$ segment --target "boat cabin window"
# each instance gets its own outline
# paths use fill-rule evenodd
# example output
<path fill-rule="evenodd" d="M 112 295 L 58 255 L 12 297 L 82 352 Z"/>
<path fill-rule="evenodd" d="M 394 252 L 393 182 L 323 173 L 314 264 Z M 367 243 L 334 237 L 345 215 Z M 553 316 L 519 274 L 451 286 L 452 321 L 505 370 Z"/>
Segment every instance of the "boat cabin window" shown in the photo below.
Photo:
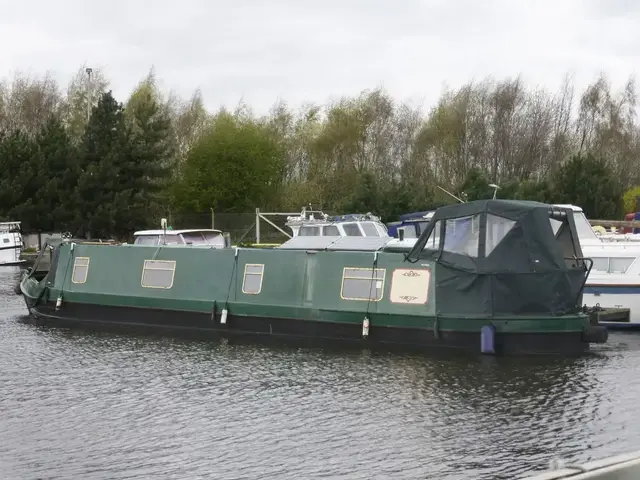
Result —
<path fill-rule="evenodd" d="M 262 280 L 263 282 L 264 264 L 246 264 L 245 266 L 242 290 L 243 293 L 248 294 L 258 294 L 261 292 Z"/>
<path fill-rule="evenodd" d="M 378 231 L 376 227 L 373 223 L 369 222 L 362 222 L 361 225 L 366 236 L 369 237 L 378 237 L 380 236 Z"/>
<path fill-rule="evenodd" d="M 342 225 L 347 236 L 363 236 L 358 226 L 358 224 L 354 223 L 346 223 Z"/>
<path fill-rule="evenodd" d="M 588 239 L 597 240 L 599 239 L 583 212 L 573 211 L 574 222 L 579 239 Z"/>
<path fill-rule="evenodd" d="M 591 270 L 595 272 L 606 273 L 608 273 L 609 267 L 609 258 L 605 257 L 591 257 L 593 262 L 592 268 Z"/>
<path fill-rule="evenodd" d="M 155 235 L 140 235 L 135 238 L 134 244 L 145 245 L 158 245 L 159 240 L 159 236 Z"/>
<path fill-rule="evenodd" d="M 435 224 L 433 229 L 430 234 L 427 240 L 423 249 L 434 250 L 438 250 L 440 245 L 440 241 L 441 225 L 442 225 L 441 220 L 437 220 Z"/>
<path fill-rule="evenodd" d="M 416 233 L 418 237 L 427 227 L 429 223 L 428 221 L 423 221 L 421 222 L 417 222 L 416 227 Z"/>
<path fill-rule="evenodd" d="M 192 245 L 206 245 L 208 244 L 205 238 L 201 232 L 185 232 L 181 234 L 184 241 L 187 245 L 191 244 Z"/>
<path fill-rule="evenodd" d="M 337 226 L 333 225 L 328 225 L 323 227 L 323 235 L 326 236 L 340 236 L 340 232 Z"/>
<path fill-rule="evenodd" d="M 157 245 L 162 242 L 163 234 L 151 234 L 147 235 L 137 235 L 135 239 L 134 244 L 139 245 Z M 164 243 L 168 245 L 172 245 L 185 244 L 180 235 L 167 233 L 164 237 Z"/>
<path fill-rule="evenodd" d="M 634 262 L 635 258 L 623 257 L 617 258 L 611 257 L 609 260 L 609 273 L 625 273 L 631 266 Z"/>
<path fill-rule="evenodd" d="M 164 243 L 167 245 L 180 245 L 184 244 L 184 241 L 180 235 L 174 234 L 167 234 L 165 235 L 164 236 Z M 163 235 L 159 235 L 159 238 L 162 243 L 163 237 Z"/>
<path fill-rule="evenodd" d="M 10 242 L 9 238 L 3 238 L 3 243 L 10 243 Z"/>
<path fill-rule="evenodd" d="M 579 243 L 580 234 L 575 240 L 569 226 L 568 219 L 560 220 L 559 219 L 550 217 L 550 221 L 557 243 L 562 250 L 565 262 L 566 265 L 571 268 L 575 268 L 579 266 L 584 266 L 583 260 L 576 259 L 577 255 L 576 247 L 575 243 Z"/>
<path fill-rule="evenodd" d="M 151 288 L 168 289 L 172 288 L 174 279 L 176 265 L 176 261 L 156 260 L 145 260 L 144 263 L 141 281 L 141 286 L 147 288 Z"/>
<path fill-rule="evenodd" d="M 549 219 L 552 229 L 554 236 L 557 235 L 558 232 L 563 223 L 564 222 L 551 218 L 549 218 Z"/>
<path fill-rule="evenodd" d="M 208 244 L 210 245 L 224 247 L 225 245 L 224 237 L 219 233 L 215 232 L 203 232 Z"/>
<path fill-rule="evenodd" d="M 514 227 L 517 221 L 501 217 L 493 214 L 487 213 L 486 217 L 486 229 L 485 252 L 485 257 L 490 255 L 491 253 L 497 246 Z"/>
<path fill-rule="evenodd" d="M 478 257 L 480 222 L 480 214 L 471 216 L 447 219 L 445 225 L 445 235 L 443 251 L 467 255 L 471 257 Z"/>
<path fill-rule="evenodd" d="M 298 233 L 299 236 L 320 236 L 320 227 L 318 226 L 301 226 Z"/>
<path fill-rule="evenodd" d="M 417 234 L 416 229 L 413 225 L 408 225 L 404 227 L 400 227 L 397 229 L 399 233 L 399 231 L 403 231 L 404 233 L 404 237 L 405 239 L 412 238 L 417 238 Z"/>
<path fill-rule="evenodd" d="M 77 284 L 84 284 L 87 280 L 90 257 L 75 257 L 74 264 L 72 274 L 72 283 Z"/>
<path fill-rule="evenodd" d="M 600 273 L 625 273 L 629 269 L 636 259 L 636 257 L 591 257 L 593 261 L 592 271 Z"/>
<path fill-rule="evenodd" d="M 377 269 L 365 268 L 345 267 L 343 271 L 341 294 L 341 298 L 345 300 L 380 301 L 383 296 L 386 269 Z"/>

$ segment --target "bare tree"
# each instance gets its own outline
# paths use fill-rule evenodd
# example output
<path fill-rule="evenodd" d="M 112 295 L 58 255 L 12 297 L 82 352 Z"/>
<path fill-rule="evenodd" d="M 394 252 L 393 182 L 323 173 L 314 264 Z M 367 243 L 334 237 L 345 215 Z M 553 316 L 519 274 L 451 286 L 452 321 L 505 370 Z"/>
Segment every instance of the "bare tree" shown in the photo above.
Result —
<path fill-rule="evenodd" d="M 36 135 L 44 124 L 53 116 L 58 115 L 61 103 L 61 96 L 56 82 L 51 73 L 46 73 L 42 79 L 34 78 L 18 73 L 9 86 L 5 86 L 3 97 L 3 128 L 10 130 L 19 129 L 30 135 Z"/>
<path fill-rule="evenodd" d="M 175 137 L 177 156 L 177 174 L 179 175 L 180 167 L 192 145 L 203 135 L 210 123 L 210 116 L 204 106 L 201 90 L 196 90 L 190 99 L 185 102 L 181 101 L 175 97 L 170 97 L 167 103 L 167 107 L 171 118 Z"/>
<path fill-rule="evenodd" d="M 88 118 L 87 114 L 98 102 L 102 94 L 107 91 L 109 83 L 104 74 L 99 68 L 91 68 L 91 75 L 87 74 L 87 65 L 82 65 L 78 70 L 68 85 L 66 95 L 61 106 L 61 116 L 63 121 L 72 140 L 79 141 L 83 134 L 87 124 Z"/>

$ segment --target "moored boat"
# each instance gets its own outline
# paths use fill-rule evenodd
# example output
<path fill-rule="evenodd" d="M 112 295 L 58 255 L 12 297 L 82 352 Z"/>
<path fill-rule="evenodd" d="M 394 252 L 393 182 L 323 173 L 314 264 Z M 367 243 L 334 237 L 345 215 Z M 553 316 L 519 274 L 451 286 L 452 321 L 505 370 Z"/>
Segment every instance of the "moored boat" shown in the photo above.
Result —
<path fill-rule="evenodd" d="M 640 243 L 637 238 L 640 234 L 616 234 L 598 235 L 580 207 L 569 204 L 554 204 L 553 207 L 565 209 L 571 214 L 583 254 L 594 262 L 585 285 L 583 300 L 586 305 L 594 309 L 604 308 L 610 311 L 616 311 L 629 308 L 630 314 L 619 316 L 614 312 L 599 323 L 612 330 L 640 330 L 640 283 L 638 279 L 640 274 Z M 396 248 L 411 246 L 416 240 L 415 235 L 405 235 L 404 240 L 396 242 Z M 554 233 L 559 234 L 559 222 L 551 221 Z"/>
<path fill-rule="evenodd" d="M 190 245 L 200 247 L 209 247 L 222 248 L 229 243 L 229 237 L 225 235 L 222 231 L 215 229 L 182 229 L 178 230 L 168 229 L 158 229 L 154 230 L 143 230 L 134 232 L 134 244 L 139 245 L 163 245 L 167 246 L 172 245 Z"/>
<path fill-rule="evenodd" d="M 293 237 L 302 236 L 330 236 L 335 237 L 339 236 L 364 237 L 389 237 L 386 226 L 379 220 L 381 219 L 371 213 L 361 214 L 349 214 L 334 216 L 330 216 L 321 211 L 307 210 L 304 206 L 299 216 L 288 216 L 285 225 L 293 232 Z"/>
<path fill-rule="evenodd" d="M 573 205 L 559 205 L 572 211 L 580 243 L 584 254 L 593 260 L 593 266 L 585 285 L 584 302 L 590 306 L 611 309 L 629 308 L 631 313 L 622 321 L 602 321 L 601 324 L 606 326 L 610 329 L 623 330 L 629 329 L 636 330 L 640 329 L 640 283 L 638 279 L 640 274 L 640 242 L 627 238 L 635 234 L 623 235 L 619 234 L 607 235 L 598 235 L 587 219 L 582 209 Z"/>
<path fill-rule="evenodd" d="M 26 259 L 22 258 L 23 244 L 23 238 L 21 232 L 21 222 L 17 221 L 13 221 L 9 222 L 0 222 L 0 266 L 20 265 L 26 263 Z"/>
<path fill-rule="evenodd" d="M 250 334 L 357 343 L 362 345 L 391 344 L 428 349 L 441 347 L 495 354 L 574 354 L 586 351 L 591 343 L 606 342 L 607 329 L 590 325 L 588 316 L 581 312 L 581 297 L 591 261 L 582 257 L 573 222 L 567 211 L 539 203 L 491 200 L 441 207 L 408 254 L 388 248 L 389 237 L 375 237 L 354 243 L 350 237 L 296 237 L 275 249 L 203 248 L 103 244 L 65 239 L 53 248 L 50 268 L 44 272 L 35 266 L 24 274 L 19 286 L 32 317 L 61 324 L 111 325 L 199 331 L 203 335 Z M 558 236 L 553 235 L 551 219 L 561 222 Z"/>
<path fill-rule="evenodd" d="M 393 237 L 403 239 L 417 239 L 425 228 L 433 215 L 435 211 L 430 211 L 414 212 L 406 214 L 400 215 L 398 221 L 387 223 L 388 234 Z"/>

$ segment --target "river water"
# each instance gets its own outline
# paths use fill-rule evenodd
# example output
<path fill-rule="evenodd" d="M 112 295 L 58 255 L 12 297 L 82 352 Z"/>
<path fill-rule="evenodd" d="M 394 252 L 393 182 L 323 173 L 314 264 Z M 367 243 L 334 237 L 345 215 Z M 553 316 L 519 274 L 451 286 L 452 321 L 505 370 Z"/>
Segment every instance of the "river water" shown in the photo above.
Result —
<path fill-rule="evenodd" d="M 6 266 L 0 272 L 0 409 L 0 476 L 3 480 L 56 479 L 356 479 L 508 479 L 534 468 L 543 468 L 557 456 L 578 462 L 635 449 L 640 440 L 639 402 L 640 398 L 640 334 L 611 334 L 608 345 L 597 348 L 596 353 L 577 359 L 499 359 L 478 356 L 408 355 L 360 350 L 343 351 L 245 343 L 205 342 L 40 328 L 26 321 L 22 298 L 12 293 L 20 269 Z"/>

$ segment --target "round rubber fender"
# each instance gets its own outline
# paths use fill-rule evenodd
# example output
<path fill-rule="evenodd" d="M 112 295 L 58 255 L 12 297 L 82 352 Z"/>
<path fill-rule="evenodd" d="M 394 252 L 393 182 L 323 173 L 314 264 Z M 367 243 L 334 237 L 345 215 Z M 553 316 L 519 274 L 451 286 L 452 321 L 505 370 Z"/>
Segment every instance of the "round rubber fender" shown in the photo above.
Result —
<path fill-rule="evenodd" d="M 589 343 L 606 343 L 608 339 L 608 330 L 603 326 L 589 326 L 583 330 L 582 337 L 583 341 Z"/>

